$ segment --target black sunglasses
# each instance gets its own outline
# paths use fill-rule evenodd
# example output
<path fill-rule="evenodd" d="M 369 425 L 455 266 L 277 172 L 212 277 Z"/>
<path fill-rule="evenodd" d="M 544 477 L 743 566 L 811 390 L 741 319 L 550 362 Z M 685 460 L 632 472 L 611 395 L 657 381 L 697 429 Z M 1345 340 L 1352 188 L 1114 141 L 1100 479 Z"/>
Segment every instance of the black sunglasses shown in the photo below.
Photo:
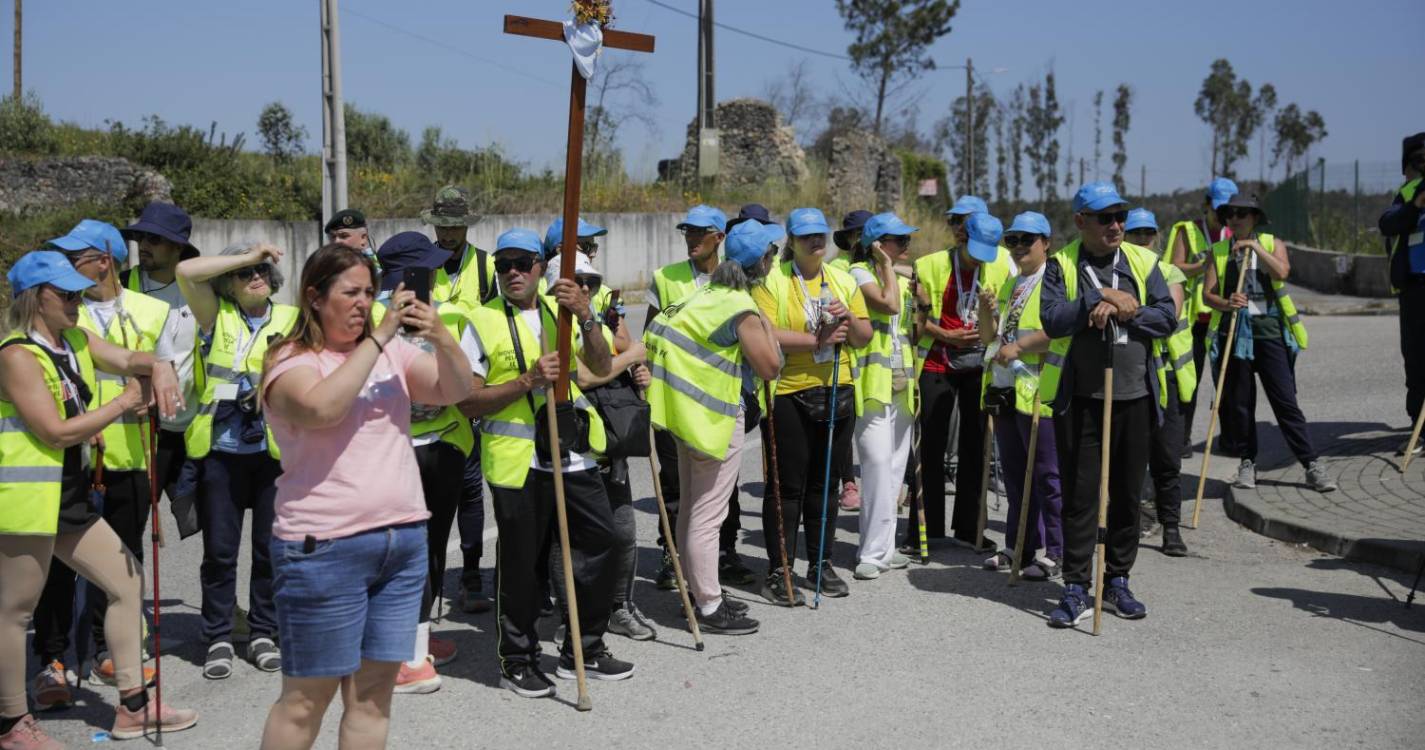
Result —
<path fill-rule="evenodd" d="M 1252 208 L 1225 206 L 1218 209 L 1219 218 L 1223 220 L 1230 220 L 1236 218 L 1245 218 L 1256 214 L 1256 210 Z"/>
<path fill-rule="evenodd" d="M 265 263 L 261 263 L 256 265 L 239 269 L 234 272 L 235 277 L 242 281 L 249 281 L 256 275 L 261 275 L 265 278 L 271 279 L 272 269 L 271 264 Z"/>
<path fill-rule="evenodd" d="M 1089 212 L 1081 212 L 1081 215 L 1087 218 L 1094 218 L 1101 226 L 1108 226 L 1114 224 L 1122 224 L 1126 222 L 1129 211 L 1123 210 L 1121 211 L 1093 213 Z"/>
<path fill-rule="evenodd" d="M 1133 236 L 1145 236 L 1149 237 L 1158 235 L 1158 230 L 1148 228 L 1143 228 L 1126 231 L 1126 234 Z"/>
<path fill-rule="evenodd" d="M 596 275 L 584 274 L 575 275 L 575 281 L 577 285 L 586 289 L 590 294 L 594 294 L 600 289 L 602 282 L 600 277 Z"/>
<path fill-rule="evenodd" d="M 948 220 L 950 226 L 955 227 L 962 225 L 965 222 L 966 216 L 958 214 L 952 214 Z"/>
<path fill-rule="evenodd" d="M 532 270 L 536 262 L 535 256 L 531 255 L 523 255 L 516 257 L 497 258 L 494 263 L 495 269 L 497 274 L 505 274 L 514 271 L 521 273 L 527 273 Z"/>
<path fill-rule="evenodd" d="M 1028 248 L 1031 247 L 1040 239 L 1041 235 L 1025 233 L 1016 235 L 1005 235 L 1002 239 L 1002 244 L 1008 249 L 1013 249 L 1020 246 Z"/>
<path fill-rule="evenodd" d="M 82 297 L 82 291 L 72 291 L 64 290 L 52 285 L 48 285 L 51 290 L 62 300 L 67 303 L 78 302 Z"/>

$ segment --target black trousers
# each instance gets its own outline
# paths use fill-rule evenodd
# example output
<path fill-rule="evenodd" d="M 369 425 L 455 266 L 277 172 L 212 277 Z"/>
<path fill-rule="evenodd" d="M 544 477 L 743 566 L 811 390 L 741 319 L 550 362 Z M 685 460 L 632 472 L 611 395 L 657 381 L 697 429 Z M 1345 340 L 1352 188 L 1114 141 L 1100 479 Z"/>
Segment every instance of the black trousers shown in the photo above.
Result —
<path fill-rule="evenodd" d="M 1193 346 L 1193 359 L 1198 377 L 1199 387 L 1195 389 L 1192 398 L 1188 404 L 1184 406 L 1183 425 L 1185 444 L 1190 444 L 1192 439 L 1194 418 L 1199 395 L 1202 391 L 1204 386 L 1210 381 L 1214 383 L 1214 388 L 1219 387 L 1216 383 L 1217 373 L 1215 369 L 1211 374 L 1211 378 L 1206 377 L 1203 369 L 1207 361 L 1208 341 L 1208 321 L 1194 322 L 1191 330 Z M 1210 445 L 1205 448 L 1210 450 Z"/>
<path fill-rule="evenodd" d="M 1222 431 L 1221 447 L 1228 454 L 1255 461 L 1258 455 L 1258 438 L 1255 418 L 1257 394 L 1254 378 L 1259 379 L 1288 447 L 1304 467 L 1318 458 L 1312 445 L 1304 415 L 1298 404 L 1294 368 L 1294 357 L 1282 341 L 1273 338 L 1253 340 L 1253 361 L 1231 358 L 1227 367 L 1220 416 Z"/>
<path fill-rule="evenodd" d="M 52 558 L 47 579 L 33 618 L 35 634 L 31 647 L 44 664 L 56 659 L 63 661 L 71 642 L 71 632 L 75 623 L 75 597 L 78 581 L 77 574 L 57 558 Z M 101 515 L 114 530 L 124 545 L 141 563 L 144 559 L 143 534 L 149 519 L 150 508 L 149 485 L 146 470 L 132 471 L 104 471 L 104 481 L 106 488 L 100 508 Z M 107 598 L 102 589 L 85 581 L 83 618 L 91 624 L 96 654 L 107 650 L 103 629 Z M 88 653 L 82 643 L 75 656 Z"/>
<path fill-rule="evenodd" d="M 480 462 L 481 434 L 477 423 L 475 427 L 473 449 L 463 465 L 463 479 L 457 517 L 458 530 L 460 535 L 463 566 L 461 580 L 463 585 L 472 585 L 480 579 L 479 565 L 483 552 L 483 539 L 485 518 L 483 490 L 483 470 Z"/>
<path fill-rule="evenodd" d="M 240 551 L 244 513 L 251 510 L 251 561 L 248 620 L 253 638 L 276 636 L 277 627 L 270 554 L 271 531 L 275 520 L 275 482 L 281 471 L 280 463 L 265 452 L 239 455 L 213 451 L 203 458 L 198 508 L 202 525 L 203 559 L 200 567 L 202 626 L 202 636 L 207 644 L 230 640 L 237 592 L 238 555 Z"/>
<path fill-rule="evenodd" d="M 1412 424 L 1418 417 L 1425 400 L 1425 278 L 1417 277 L 1409 280 L 1399 295 L 1400 319 L 1400 344 L 1406 376 L 1406 408 Z"/>
<path fill-rule="evenodd" d="M 430 619 L 432 605 L 442 590 L 446 565 L 446 548 L 458 506 L 462 500 L 461 488 L 466 456 L 456 447 L 441 440 L 414 448 L 426 506 L 431 515 L 426 524 L 428 539 L 428 578 L 419 621 L 426 622 Z"/>
<path fill-rule="evenodd" d="M 927 537 L 946 537 L 945 456 L 950 437 L 949 425 L 955 412 L 959 411 L 958 462 L 955 479 L 956 495 L 950 526 L 955 538 L 975 544 L 978 524 L 982 466 L 984 458 L 986 418 L 980 407 L 982 370 L 968 372 L 946 373 L 923 372 L 918 380 L 921 391 L 921 467 L 924 492 Z M 907 539 L 907 543 L 918 544 L 918 540 Z"/>
<path fill-rule="evenodd" d="M 1102 399 L 1074 397 L 1066 414 L 1054 420 L 1063 492 L 1064 582 L 1088 586 L 1092 579 L 1092 565 L 1097 533 L 1102 442 L 1104 433 Z M 1114 402 L 1110 437 L 1109 498 L 1105 544 L 1106 577 L 1128 576 L 1136 559 L 1139 539 L 1139 496 L 1149 458 L 1150 439 L 1155 417 L 1150 395 L 1136 399 Z"/>
<path fill-rule="evenodd" d="M 1185 404 L 1178 400 L 1174 377 L 1170 372 L 1168 380 L 1169 403 L 1163 414 L 1163 420 L 1154 427 L 1149 455 L 1149 472 L 1153 484 L 1155 508 L 1158 521 L 1165 525 L 1179 525 L 1181 517 L 1181 453 L 1186 437 L 1184 430 L 1185 417 L 1192 404 Z"/>
<path fill-rule="evenodd" d="M 499 532 L 496 555 L 498 654 L 502 670 L 508 671 L 520 665 L 538 663 L 539 637 L 536 628 L 545 580 L 549 575 L 562 576 L 562 571 L 552 566 L 542 575 L 543 562 L 558 536 L 553 475 L 549 472 L 531 469 L 522 489 L 491 486 L 492 502 Z M 573 568 L 583 648 L 586 655 L 601 652 L 612 600 L 613 571 L 609 561 L 614 535 L 610 504 L 597 469 L 563 474 Z M 573 654 L 573 639 L 565 639 L 564 654 Z"/>
<path fill-rule="evenodd" d="M 662 490 L 670 524 L 676 532 L 680 497 L 680 483 L 678 471 L 678 457 L 676 440 L 672 434 L 664 430 L 655 430 L 654 441 L 659 463 L 658 481 Z M 724 553 L 734 551 L 740 527 L 740 517 L 741 513 L 738 487 L 735 483 L 730 497 L 728 514 L 720 528 L 719 548 Z M 658 545 L 667 548 L 660 520 L 658 539 Z"/>
<path fill-rule="evenodd" d="M 783 524 L 780 532 L 786 543 L 789 564 L 795 565 L 799 546 L 797 542 L 799 526 L 805 530 L 806 560 L 830 560 L 832 556 L 839 505 L 835 497 L 823 498 L 826 483 L 828 427 L 832 428 L 831 483 L 837 482 L 836 466 L 850 454 L 853 440 L 853 417 L 842 418 L 831 424 L 812 420 L 797 400 L 788 396 L 775 397 L 771 419 L 775 420 L 777 465 Z M 772 477 L 767 477 L 762 512 L 764 535 L 770 570 L 780 566 L 781 555 L 775 498 L 771 488 Z M 771 444 L 763 426 L 763 446 L 766 451 Z M 825 508 L 825 542 L 822 538 L 823 508 Z M 770 472 L 771 459 L 768 453 L 767 464 Z"/>

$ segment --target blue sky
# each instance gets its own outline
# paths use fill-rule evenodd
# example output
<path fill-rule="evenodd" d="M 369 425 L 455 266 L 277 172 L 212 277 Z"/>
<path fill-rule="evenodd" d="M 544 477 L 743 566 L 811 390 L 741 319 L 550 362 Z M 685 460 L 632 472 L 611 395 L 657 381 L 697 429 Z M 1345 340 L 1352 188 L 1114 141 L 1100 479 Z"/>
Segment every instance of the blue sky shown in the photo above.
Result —
<path fill-rule="evenodd" d="M 1106 0 L 1091 4 L 1020 0 L 963 0 L 953 31 L 931 50 L 935 60 L 953 66 L 972 56 L 985 76 L 998 96 L 1054 67 L 1061 101 L 1072 106 L 1074 154 L 1092 158 L 1092 92 L 1127 82 L 1135 91 L 1127 173 L 1136 188 L 1140 164 L 1147 163 L 1149 191 L 1201 184 L 1208 178 L 1210 133 L 1192 112 L 1192 102 L 1213 58 L 1228 56 L 1241 78 L 1275 84 L 1280 100 L 1322 112 L 1331 135 L 1315 153 L 1334 165 L 1360 158 L 1365 181 L 1396 182 L 1400 138 L 1425 128 L 1425 103 L 1418 77 L 1425 41 L 1425 4 L 1416 0 L 1361 0 L 1349 4 L 1312 0 L 1217 3 Z M 38 91 L 51 115 L 90 126 L 155 113 L 167 120 L 245 132 L 254 144 L 256 115 L 267 102 L 284 101 L 310 133 L 307 149 L 320 147 L 320 68 L 317 0 L 137 0 L 33 0 L 25 5 L 24 85 Z M 567 106 L 568 55 L 560 44 L 502 34 L 500 17 L 507 12 L 557 19 L 568 14 L 567 0 L 341 0 L 345 96 L 363 108 L 385 113 L 415 138 L 426 124 L 437 124 L 467 147 L 497 143 L 513 158 L 537 168 L 561 163 Z M 615 0 L 618 27 L 659 37 L 646 74 L 661 98 L 654 134 L 631 127 L 620 137 L 634 173 L 650 174 L 657 159 L 677 155 L 695 108 L 696 22 L 643 0 Z M 827 95 L 858 85 L 845 61 L 817 57 L 718 29 L 716 54 L 718 99 L 757 95 L 799 59 L 810 59 L 814 85 Z M 832 0 L 717 0 L 717 21 L 842 55 L 849 40 Z M 911 89 L 919 98 L 921 128 L 928 128 L 964 90 L 963 70 L 932 71 Z M 9 3 L 0 14 L 0 41 L 12 38 Z M 1242 174 L 1259 174 L 1255 145 Z M 697 0 L 663 0 L 694 12 Z M 10 54 L 2 54 L 0 70 L 9 83 Z M 438 45 L 390 29 L 391 25 L 436 41 Z M 1110 170 L 1105 132 L 1104 172 Z"/>

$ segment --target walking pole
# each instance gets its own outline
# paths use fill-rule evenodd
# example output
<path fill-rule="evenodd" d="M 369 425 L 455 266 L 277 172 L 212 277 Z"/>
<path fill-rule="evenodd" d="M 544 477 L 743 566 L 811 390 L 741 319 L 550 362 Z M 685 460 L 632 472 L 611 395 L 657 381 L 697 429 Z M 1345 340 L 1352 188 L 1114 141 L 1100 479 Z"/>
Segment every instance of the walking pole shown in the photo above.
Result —
<path fill-rule="evenodd" d="M 1425 427 L 1425 407 L 1422 407 L 1418 416 L 1415 422 L 1411 436 L 1407 444 L 1405 454 L 1403 458 L 1400 470 L 1402 474 L 1406 471 L 1410 463 L 1422 431 L 1422 427 Z"/>
<path fill-rule="evenodd" d="M 816 561 L 816 585 L 812 609 L 818 609 L 821 599 L 822 577 L 822 563 L 826 547 L 826 523 L 829 506 L 830 479 L 834 438 L 834 427 L 839 375 L 840 357 L 843 345 L 837 344 L 834 348 L 833 359 L 832 384 L 829 392 L 827 414 L 828 418 L 827 431 L 827 439 L 822 508 L 820 527 L 820 539 Z"/>
<path fill-rule="evenodd" d="M 984 534 L 987 524 L 988 507 L 987 502 L 988 489 L 993 455 L 994 429 L 993 415 L 986 414 L 986 426 L 984 436 L 985 446 L 983 452 L 983 457 L 976 534 L 976 551 L 985 547 L 985 539 Z"/>
<path fill-rule="evenodd" d="M 573 573 L 564 484 L 562 474 L 563 469 L 559 446 L 560 442 L 556 412 L 555 398 L 546 397 L 546 408 L 550 437 L 550 452 L 555 492 L 557 521 L 561 550 L 561 558 L 569 618 L 568 637 L 572 638 L 576 672 L 578 697 L 576 707 L 580 711 L 591 711 L 592 703 L 587 688 L 579 613 Z"/>
<path fill-rule="evenodd" d="M 1027 523 L 1036 456 L 1041 404 L 1040 393 L 1036 390 L 1033 401 L 1030 435 L 1027 454 L 1027 460 L 1013 556 L 1009 585 L 1013 586 L 1020 580 L 1023 552 L 1027 530 Z"/>
<path fill-rule="evenodd" d="M 927 565 L 929 561 L 928 539 L 926 530 L 925 507 L 920 444 L 922 434 L 921 423 L 922 396 L 918 381 L 910 387 L 914 387 L 911 459 L 913 465 L 914 479 L 911 489 L 912 497 L 912 507 L 910 512 L 914 514 L 917 528 L 919 547 L 919 557 L 921 565 Z M 916 307 L 914 331 L 917 336 L 925 317 L 920 310 L 917 294 L 918 279 L 913 267 L 910 284 L 911 301 Z M 911 359 L 911 377 L 917 378 L 916 355 L 916 341 L 912 340 L 909 348 Z"/>
<path fill-rule="evenodd" d="M 1102 430 L 1098 513 L 1095 552 L 1095 570 L 1094 579 L 1095 595 L 1092 634 L 1096 636 L 1100 634 L 1104 581 L 1106 528 L 1109 502 L 1110 454 L 1113 396 L 1113 350 L 1117 337 L 1109 332 L 1116 327 L 1111 319 L 1103 330 L 1109 341 L 1105 347 L 1106 359 L 1104 368 Z"/>
<path fill-rule="evenodd" d="M 1240 310 L 1233 309 L 1225 345 L 1220 353 L 1221 362 L 1217 379 L 1203 453 L 1203 459 L 1195 498 L 1192 522 L 1189 528 L 1198 528 L 1202 499 L 1204 494 L 1211 454 L 1211 443 L 1224 391 L 1226 373 L 1231 354 L 1236 332 L 1241 315 Z M 1240 269 L 1234 293 L 1241 293 L 1247 272 Z"/>
<path fill-rule="evenodd" d="M 147 469 L 150 488 L 152 581 L 153 591 L 153 629 L 155 672 L 154 684 L 158 715 L 156 726 L 156 746 L 163 747 L 162 709 L 163 705 L 162 688 L 160 618 L 161 600 L 159 583 L 160 579 L 159 549 L 164 546 L 164 541 L 159 510 L 156 455 L 159 424 L 157 404 L 148 409 L 149 432 L 147 441 Z M 147 703 L 145 709 L 145 724 L 147 724 Z M 140 619 L 144 615 L 140 606 Z M 139 651 L 142 657 L 142 640 Z M 142 658 L 139 666 L 142 673 Z"/>
<path fill-rule="evenodd" d="M 674 537 L 674 531 L 671 525 L 659 479 L 660 467 L 656 450 L 651 450 L 649 456 L 655 495 L 660 517 L 660 521 L 670 558 L 673 564 L 676 584 L 680 595 L 685 616 L 688 622 L 698 651 L 703 651 L 705 647 L 693 609 Z M 650 423 L 649 432 L 650 445 L 654 444 L 653 428 Z"/>
<path fill-rule="evenodd" d="M 793 587 L 791 568 L 785 536 L 784 513 L 782 506 L 776 440 L 775 423 L 773 417 L 773 394 L 770 382 L 764 382 L 764 392 L 767 414 L 767 451 L 763 456 L 769 456 L 767 468 L 770 475 L 770 481 L 777 528 L 780 556 L 788 607 L 795 607 L 795 591 Z"/>

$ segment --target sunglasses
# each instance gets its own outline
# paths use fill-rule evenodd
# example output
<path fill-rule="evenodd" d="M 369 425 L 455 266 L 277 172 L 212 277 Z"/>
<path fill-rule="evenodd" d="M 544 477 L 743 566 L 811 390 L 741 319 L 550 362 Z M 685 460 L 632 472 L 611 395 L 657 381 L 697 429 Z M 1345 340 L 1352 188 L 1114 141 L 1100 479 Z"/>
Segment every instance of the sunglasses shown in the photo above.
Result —
<path fill-rule="evenodd" d="M 963 215 L 956 214 L 950 216 L 948 220 L 949 226 L 956 227 L 963 225 L 966 217 Z"/>
<path fill-rule="evenodd" d="M 71 291 L 63 290 L 52 285 L 48 285 L 49 289 L 64 302 L 69 303 L 79 302 L 82 297 L 82 291 Z"/>
<path fill-rule="evenodd" d="M 1152 237 L 1157 235 L 1159 231 L 1152 229 L 1136 229 L 1126 232 L 1127 235 L 1135 237 Z"/>
<path fill-rule="evenodd" d="M 518 257 L 497 258 L 494 263 L 495 269 L 497 274 L 506 274 L 512 271 L 520 273 L 529 273 L 534 267 L 536 260 L 533 255 L 522 255 Z"/>
<path fill-rule="evenodd" d="M 1218 209 L 1218 214 L 1221 219 L 1225 220 L 1229 220 L 1237 218 L 1245 218 L 1256 215 L 1256 210 L 1250 208 L 1225 206 Z"/>
<path fill-rule="evenodd" d="M 255 275 L 260 275 L 270 280 L 273 269 L 270 263 L 261 263 L 256 265 L 239 269 L 234 272 L 234 276 L 241 281 L 250 281 Z"/>
<path fill-rule="evenodd" d="M 597 293 L 601 286 L 602 282 L 601 277 L 594 275 L 581 274 L 575 276 L 575 280 L 578 286 L 585 288 L 589 294 L 593 294 Z"/>
<path fill-rule="evenodd" d="M 1025 233 L 1027 234 L 1007 235 L 1002 238 L 1002 244 L 1008 249 L 1013 249 L 1017 247 L 1021 247 L 1030 248 L 1040 239 L 1041 235 Z"/>
<path fill-rule="evenodd" d="M 1122 224 L 1126 222 L 1129 211 L 1123 210 L 1121 211 L 1096 213 L 1084 212 L 1080 214 L 1086 218 L 1091 218 L 1096 219 L 1098 224 L 1102 226 L 1109 226 L 1115 224 Z"/>

